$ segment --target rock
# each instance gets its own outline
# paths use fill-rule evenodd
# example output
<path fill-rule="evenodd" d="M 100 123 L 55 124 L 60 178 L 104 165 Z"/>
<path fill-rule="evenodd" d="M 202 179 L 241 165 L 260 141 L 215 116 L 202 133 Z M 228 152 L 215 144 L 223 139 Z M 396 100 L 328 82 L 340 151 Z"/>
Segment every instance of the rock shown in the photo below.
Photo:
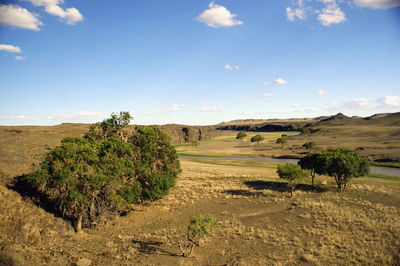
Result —
<path fill-rule="evenodd" d="M 77 266 L 90 266 L 92 262 L 90 259 L 82 258 L 80 258 L 80 260 L 79 258 L 75 264 Z"/>

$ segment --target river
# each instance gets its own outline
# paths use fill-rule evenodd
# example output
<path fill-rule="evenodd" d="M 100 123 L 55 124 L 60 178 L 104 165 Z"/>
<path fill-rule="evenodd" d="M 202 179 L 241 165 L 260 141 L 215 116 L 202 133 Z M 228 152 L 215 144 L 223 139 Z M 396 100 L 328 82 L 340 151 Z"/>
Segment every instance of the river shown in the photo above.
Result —
<path fill-rule="evenodd" d="M 214 156 L 216 157 L 208 156 L 198 156 L 180 155 L 181 158 L 189 158 L 210 159 L 217 159 L 232 160 L 253 161 L 269 162 L 280 163 L 289 163 L 296 164 L 300 160 L 296 159 L 283 159 L 279 158 L 261 157 L 230 157 L 226 157 Z M 400 169 L 398 168 L 382 167 L 374 166 L 370 166 L 370 171 L 371 173 L 387 175 L 392 176 L 396 176 L 400 177 Z"/>

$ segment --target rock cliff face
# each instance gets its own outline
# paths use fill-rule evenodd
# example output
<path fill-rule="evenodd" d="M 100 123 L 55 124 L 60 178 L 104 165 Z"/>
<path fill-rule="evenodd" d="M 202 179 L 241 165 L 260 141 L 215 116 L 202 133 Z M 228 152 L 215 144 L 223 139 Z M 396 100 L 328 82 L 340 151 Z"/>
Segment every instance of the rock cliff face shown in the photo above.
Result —
<path fill-rule="evenodd" d="M 268 124 L 248 125 L 231 125 L 219 127 L 218 126 L 217 130 L 226 130 L 243 131 L 262 132 L 266 132 L 287 131 L 293 131 L 298 129 L 302 124 L 296 124 Z"/>
<path fill-rule="evenodd" d="M 164 131 L 170 136 L 173 143 L 182 143 L 187 142 L 207 140 L 219 135 L 224 134 L 224 132 L 216 130 L 216 126 L 194 126 L 178 125 L 173 124 L 169 125 L 156 126 Z M 133 126 L 133 130 L 134 130 L 142 126 Z"/>

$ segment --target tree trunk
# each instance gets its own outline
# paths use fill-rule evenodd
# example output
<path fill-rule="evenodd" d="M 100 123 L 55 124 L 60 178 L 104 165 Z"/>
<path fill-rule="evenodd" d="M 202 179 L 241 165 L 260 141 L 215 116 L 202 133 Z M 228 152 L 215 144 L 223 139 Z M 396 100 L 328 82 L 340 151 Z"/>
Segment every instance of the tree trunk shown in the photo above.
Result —
<path fill-rule="evenodd" d="M 75 229 L 76 233 L 78 233 L 82 232 L 82 220 L 83 216 L 84 215 L 80 214 L 77 219 L 75 225 Z"/>
<path fill-rule="evenodd" d="M 315 173 L 312 173 L 312 186 L 314 187 Z"/>

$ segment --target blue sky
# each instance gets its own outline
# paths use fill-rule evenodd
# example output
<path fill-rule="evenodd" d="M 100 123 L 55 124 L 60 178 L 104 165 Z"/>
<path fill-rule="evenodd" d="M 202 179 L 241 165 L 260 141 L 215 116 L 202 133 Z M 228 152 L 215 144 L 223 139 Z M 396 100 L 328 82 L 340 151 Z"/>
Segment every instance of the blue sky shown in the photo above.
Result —
<path fill-rule="evenodd" d="M 234 119 L 265 118 L 313 117 L 338 113 L 366 116 L 376 113 L 400 111 L 400 0 L 275 0 L 267 1 L 223 0 L 219 1 L 155 0 L 80 1 L 76 0 L 23 0 L 17 1 L 2 1 L 0 5 L 0 125 L 36 124 L 49 125 L 65 122 L 99 122 L 113 112 L 131 111 L 137 124 L 212 124 Z"/>

